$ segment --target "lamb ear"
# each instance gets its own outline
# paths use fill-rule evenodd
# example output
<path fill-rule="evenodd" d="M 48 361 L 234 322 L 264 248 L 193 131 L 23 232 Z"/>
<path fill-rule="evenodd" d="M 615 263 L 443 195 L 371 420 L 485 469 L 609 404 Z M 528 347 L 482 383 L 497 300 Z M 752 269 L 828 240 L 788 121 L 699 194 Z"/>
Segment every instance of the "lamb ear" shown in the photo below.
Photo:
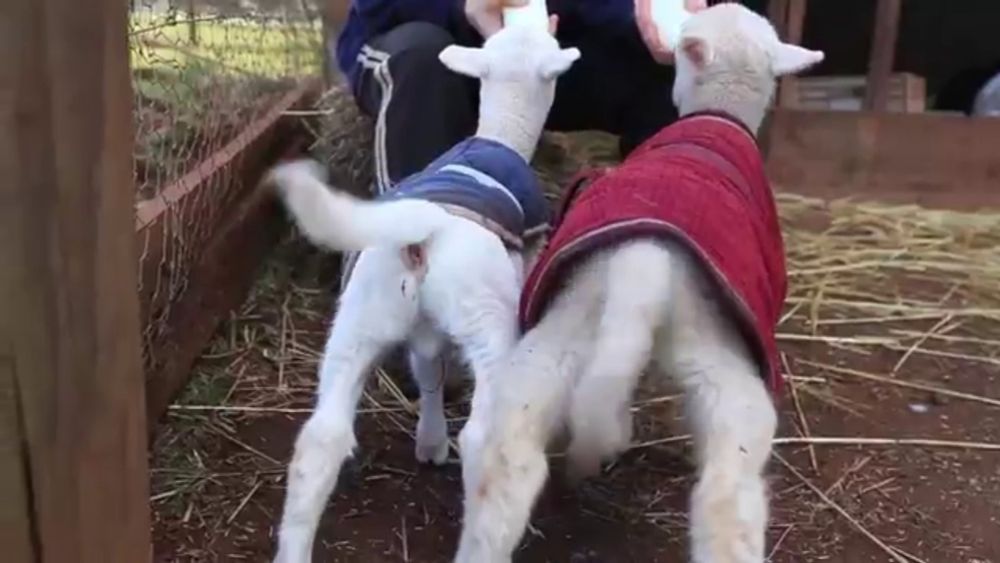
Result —
<path fill-rule="evenodd" d="M 488 73 L 488 65 L 487 60 L 482 49 L 465 47 L 454 45 L 450 45 L 441 51 L 439 55 L 439 59 L 446 67 L 455 72 L 464 75 L 475 78 L 484 78 Z"/>
<path fill-rule="evenodd" d="M 561 49 L 544 58 L 541 62 L 539 71 L 542 77 L 547 80 L 552 80 L 565 72 L 571 67 L 573 63 L 581 57 L 581 52 L 576 48 L 570 48 L 566 49 Z"/>
<path fill-rule="evenodd" d="M 703 70 L 711 64 L 714 60 L 715 54 L 714 50 L 706 39 L 695 36 L 688 36 L 681 39 L 678 49 L 679 52 L 683 53 L 690 62 L 699 70 Z"/>
<path fill-rule="evenodd" d="M 777 47 L 772 53 L 772 71 L 775 76 L 780 76 L 798 73 L 823 61 L 825 54 L 821 51 L 815 51 L 791 44 L 779 43 Z"/>

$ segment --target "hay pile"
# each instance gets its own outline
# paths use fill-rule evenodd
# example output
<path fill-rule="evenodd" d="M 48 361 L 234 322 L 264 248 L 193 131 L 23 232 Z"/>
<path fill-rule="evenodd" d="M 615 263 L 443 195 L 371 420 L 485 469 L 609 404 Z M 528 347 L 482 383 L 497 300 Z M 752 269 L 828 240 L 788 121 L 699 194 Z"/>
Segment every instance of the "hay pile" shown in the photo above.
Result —
<path fill-rule="evenodd" d="M 791 290 L 782 327 L 793 332 L 785 335 L 786 340 L 820 339 L 829 344 L 860 353 L 870 347 L 880 347 L 902 353 L 892 373 L 898 372 L 912 356 L 931 356 L 962 359 L 1000 367 L 1000 214 L 964 213 L 848 201 L 824 202 L 782 193 L 778 199 L 785 237 Z"/>

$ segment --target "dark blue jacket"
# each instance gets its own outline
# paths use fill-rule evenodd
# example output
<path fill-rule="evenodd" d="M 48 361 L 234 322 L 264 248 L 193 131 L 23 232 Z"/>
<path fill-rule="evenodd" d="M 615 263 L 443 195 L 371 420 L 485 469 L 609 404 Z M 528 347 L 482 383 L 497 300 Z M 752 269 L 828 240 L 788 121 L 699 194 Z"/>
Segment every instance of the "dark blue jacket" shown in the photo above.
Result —
<path fill-rule="evenodd" d="M 549 206 L 534 172 L 521 156 L 501 143 L 477 137 L 473 137 L 456 145 L 420 172 L 406 178 L 378 199 L 383 201 L 404 198 L 420 199 L 461 208 L 480 218 L 486 219 L 502 232 L 497 232 L 508 246 L 519 248 L 535 237 L 548 231 L 550 223 Z"/>
<path fill-rule="evenodd" d="M 340 68 L 353 84 L 359 72 L 357 57 L 362 45 L 372 38 L 404 23 L 415 21 L 423 21 L 435 24 L 451 32 L 458 43 L 468 46 L 477 46 L 483 40 L 472 29 L 465 18 L 463 10 L 464 0 L 352 0 L 348 20 L 338 40 L 337 57 Z M 628 41 L 640 41 L 634 18 L 634 0 L 548 0 L 550 12 L 560 16 L 559 39 L 585 33 L 606 37 L 609 42 Z"/>

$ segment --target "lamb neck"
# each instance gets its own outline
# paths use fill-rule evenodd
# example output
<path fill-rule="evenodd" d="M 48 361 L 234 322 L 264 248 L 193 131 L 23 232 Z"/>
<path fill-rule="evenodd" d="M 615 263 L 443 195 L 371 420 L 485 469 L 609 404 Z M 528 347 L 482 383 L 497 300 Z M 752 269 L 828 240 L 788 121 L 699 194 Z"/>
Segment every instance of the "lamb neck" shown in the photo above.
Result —
<path fill-rule="evenodd" d="M 476 136 L 501 143 L 515 152 L 527 162 L 531 161 L 542 133 L 547 112 L 543 112 L 541 116 L 537 115 L 539 112 L 529 104 L 519 103 L 517 99 L 508 98 L 501 104 L 488 104 L 485 98 L 481 106 L 481 112 Z"/>
<path fill-rule="evenodd" d="M 720 112 L 728 114 L 742 123 L 756 135 L 763 121 L 769 101 L 774 89 L 766 87 L 762 88 L 741 84 L 702 84 L 693 95 L 688 97 L 683 101 L 679 110 L 680 115 L 684 116 L 694 113 L 708 111 Z"/>

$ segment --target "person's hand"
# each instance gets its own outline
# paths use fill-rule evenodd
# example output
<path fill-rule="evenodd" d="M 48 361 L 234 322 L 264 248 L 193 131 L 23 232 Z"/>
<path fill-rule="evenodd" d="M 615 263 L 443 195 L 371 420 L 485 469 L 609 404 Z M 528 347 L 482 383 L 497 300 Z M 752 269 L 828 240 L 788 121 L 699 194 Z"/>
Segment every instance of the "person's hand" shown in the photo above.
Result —
<path fill-rule="evenodd" d="M 529 0 L 466 0 L 464 8 L 465 14 L 469 22 L 484 38 L 488 38 L 502 28 L 503 21 L 502 10 L 507 7 L 521 7 L 527 4 Z"/>
<path fill-rule="evenodd" d="M 661 40 L 659 30 L 652 18 L 651 3 L 658 0 L 635 0 L 635 17 L 638 28 L 643 41 L 656 61 L 662 64 L 669 64 L 674 62 L 674 54 Z M 707 0 L 685 0 L 685 9 L 692 13 L 705 9 L 707 5 Z"/>

